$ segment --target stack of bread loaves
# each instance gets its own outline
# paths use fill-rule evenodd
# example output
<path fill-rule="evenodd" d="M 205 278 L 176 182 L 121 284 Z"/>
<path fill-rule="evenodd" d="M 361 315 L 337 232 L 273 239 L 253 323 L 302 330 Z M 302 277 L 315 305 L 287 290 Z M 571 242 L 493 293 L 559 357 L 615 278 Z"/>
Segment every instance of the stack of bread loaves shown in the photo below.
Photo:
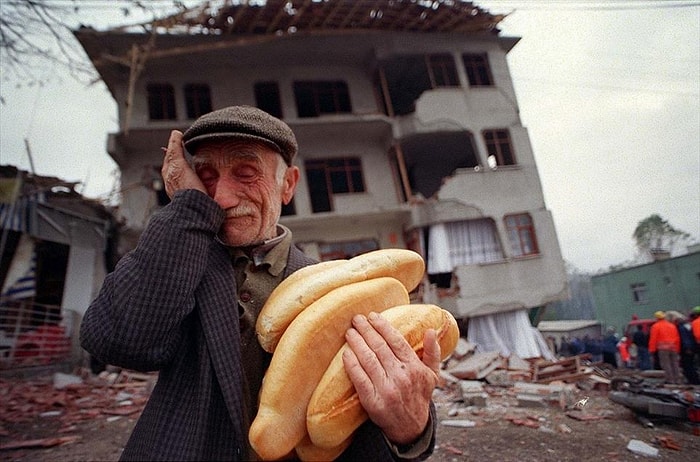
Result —
<path fill-rule="evenodd" d="M 249 439 L 253 448 L 262 459 L 269 460 L 281 459 L 294 451 L 301 460 L 332 460 L 350 444 L 353 432 L 368 418 L 343 367 L 342 349 L 346 348 L 344 336 L 355 315 L 379 311 L 397 329 L 420 356 L 424 334 L 427 329 L 437 330 L 443 360 L 453 351 L 459 338 L 457 323 L 450 313 L 434 305 L 411 304 L 408 293 L 420 283 L 426 266 L 418 253 L 403 249 L 384 249 L 362 254 L 351 259 L 323 262 L 300 269 L 282 282 L 272 293 L 259 315 L 256 327 L 259 342 L 266 351 L 273 353 L 270 365 L 263 380 L 258 412 L 250 428 Z"/>

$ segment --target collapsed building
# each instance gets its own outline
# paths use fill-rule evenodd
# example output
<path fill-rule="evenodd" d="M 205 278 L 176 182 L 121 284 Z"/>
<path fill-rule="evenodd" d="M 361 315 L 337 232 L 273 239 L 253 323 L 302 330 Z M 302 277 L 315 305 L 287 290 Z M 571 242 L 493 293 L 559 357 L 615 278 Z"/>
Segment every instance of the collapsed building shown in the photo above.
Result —
<path fill-rule="evenodd" d="M 548 355 L 532 322 L 548 303 L 567 298 L 566 274 L 551 213 L 546 206 L 528 133 L 521 120 L 506 57 L 519 38 L 502 36 L 497 27 L 502 18 L 466 1 L 369 0 L 272 0 L 257 2 L 219 0 L 151 22 L 99 31 L 85 26 L 74 33 L 116 101 L 119 117 L 119 131 L 108 135 L 107 150 L 121 170 L 122 192 L 120 212 L 124 225 L 119 251 L 130 250 L 152 213 L 169 202 L 160 177 L 161 149 L 173 129 L 184 130 L 201 114 L 230 105 L 254 105 L 286 121 L 296 133 L 300 148 L 295 162 L 302 172 L 294 201 L 284 208 L 281 222 L 292 230 L 297 245 L 318 260 L 346 258 L 378 248 L 399 247 L 417 250 L 426 260 L 425 282 L 412 294 L 413 300 L 439 304 L 459 319 L 463 335 L 482 349 L 516 353 L 524 358 Z"/>
<path fill-rule="evenodd" d="M 112 266 L 112 246 L 115 227 L 112 211 L 101 203 L 84 197 L 76 191 L 76 184 L 53 177 L 36 175 L 5 164 L 0 166 L 0 370 L 74 363 L 82 360 L 77 343 L 78 325 L 90 302 L 97 294 L 106 273 Z"/>

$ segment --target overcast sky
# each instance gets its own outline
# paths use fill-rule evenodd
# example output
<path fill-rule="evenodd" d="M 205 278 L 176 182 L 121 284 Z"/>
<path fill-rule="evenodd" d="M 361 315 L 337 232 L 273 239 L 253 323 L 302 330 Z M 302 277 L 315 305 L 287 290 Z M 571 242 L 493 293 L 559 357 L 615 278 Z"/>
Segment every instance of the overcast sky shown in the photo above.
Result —
<path fill-rule="evenodd" d="M 595 271 L 630 261 L 636 256 L 632 234 L 639 221 L 655 213 L 698 240 L 700 236 L 700 1 L 518 1 L 475 1 L 493 13 L 510 13 L 500 26 L 503 35 L 522 37 L 508 57 L 523 124 L 528 129 L 548 209 L 552 212 L 564 258 L 581 271 Z M 115 165 L 105 150 L 107 133 L 117 131 L 116 105 L 102 82 L 87 88 L 60 73 L 45 87 L 16 88 L 2 81 L 5 103 L 0 108 L 0 164 L 11 164 L 30 171 L 27 141 L 37 174 L 56 176 L 66 180 L 82 182 L 82 192 L 89 197 L 106 197 L 112 189 Z M 83 21 L 98 28 L 125 23 L 118 15 L 101 14 L 100 19 Z"/>

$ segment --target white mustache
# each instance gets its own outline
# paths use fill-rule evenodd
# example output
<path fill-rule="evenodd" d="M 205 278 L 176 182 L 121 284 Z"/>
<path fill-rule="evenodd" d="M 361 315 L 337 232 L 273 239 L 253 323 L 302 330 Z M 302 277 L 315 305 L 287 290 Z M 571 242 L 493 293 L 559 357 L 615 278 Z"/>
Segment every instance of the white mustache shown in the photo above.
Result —
<path fill-rule="evenodd" d="M 226 218 L 238 218 L 253 215 L 257 212 L 255 208 L 249 205 L 243 205 L 226 209 L 225 214 Z"/>

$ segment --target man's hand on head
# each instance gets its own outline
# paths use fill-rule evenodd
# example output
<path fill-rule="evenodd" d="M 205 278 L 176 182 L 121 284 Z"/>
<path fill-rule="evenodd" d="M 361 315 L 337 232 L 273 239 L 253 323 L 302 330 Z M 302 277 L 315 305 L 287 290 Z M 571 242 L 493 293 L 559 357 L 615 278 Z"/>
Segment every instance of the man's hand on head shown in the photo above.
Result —
<path fill-rule="evenodd" d="M 202 182 L 192 167 L 187 161 L 184 154 L 183 137 L 183 133 L 177 130 L 173 130 L 170 135 L 167 148 L 162 148 L 164 152 L 164 157 L 161 172 L 163 179 L 166 192 L 171 199 L 177 191 L 188 189 L 194 189 L 202 191 L 206 194 L 206 190 Z"/>

